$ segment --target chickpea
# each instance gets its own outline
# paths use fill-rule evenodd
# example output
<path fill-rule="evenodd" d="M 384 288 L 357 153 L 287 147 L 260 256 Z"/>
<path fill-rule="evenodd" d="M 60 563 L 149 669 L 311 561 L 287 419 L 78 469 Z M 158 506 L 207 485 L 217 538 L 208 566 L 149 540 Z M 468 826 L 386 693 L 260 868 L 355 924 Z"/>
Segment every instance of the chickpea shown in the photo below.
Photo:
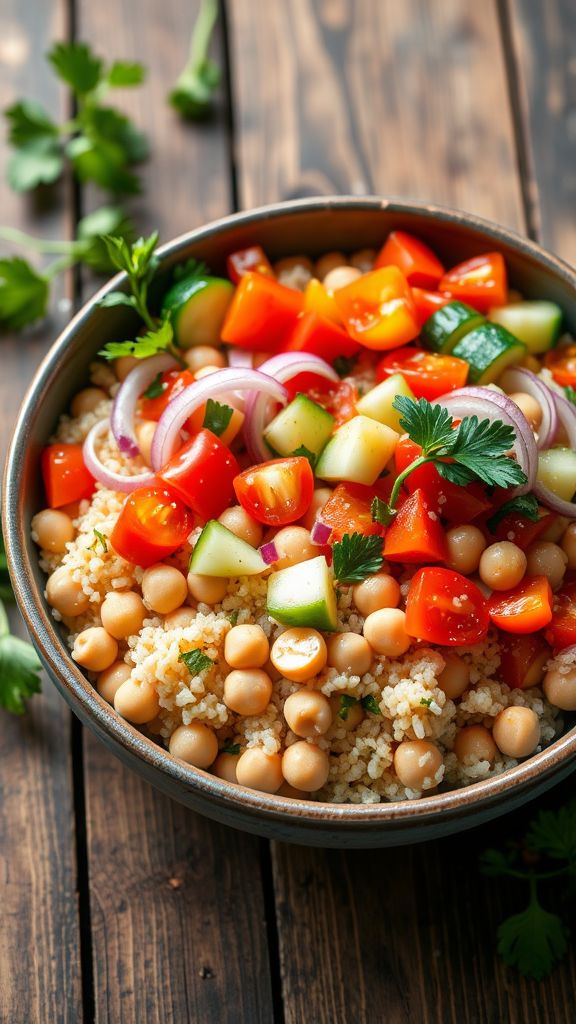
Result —
<path fill-rule="evenodd" d="M 303 627 L 295 627 L 286 630 L 275 640 L 270 653 L 270 659 L 278 671 L 286 678 L 296 682 L 303 682 L 318 674 L 326 666 L 327 656 L 327 648 L 323 636 L 315 629 Z"/>
<path fill-rule="evenodd" d="M 373 658 L 372 649 L 366 638 L 353 632 L 345 632 L 334 636 L 329 639 L 327 647 L 328 651 L 328 664 L 342 673 L 348 673 L 361 676 L 368 672 L 371 666 Z"/>
<path fill-rule="evenodd" d="M 493 728 L 493 737 L 499 749 L 504 755 L 515 758 L 521 758 L 526 757 L 533 753 L 540 741 L 540 725 L 538 717 L 532 709 L 521 706 L 513 706 L 504 709 L 495 717 Z"/>
<path fill-rule="evenodd" d="M 546 576 L 553 590 L 557 589 L 562 583 L 568 564 L 568 556 L 560 546 L 554 543 L 542 541 L 531 544 L 527 551 L 527 574 L 531 576 Z"/>
<path fill-rule="evenodd" d="M 446 563 L 448 567 L 462 574 L 467 575 L 474 572 L 478 569 L 481 556 L 486 547 L 486 541 L 480 529 L 473 525 L 461 525 L 447 530 L 446 539 L 449 557 Z"/>
<path fill-rule="evenodd" d="M 312 261 L 306 256 L 295 256 L 282 259 L 276 262 L 273 268 L 278 281 L 288 287 L 291 287 L 303 291 L 313 275 L 312 268 Z"/>
<path fill-rule="evenodd" d="M 74 539 L 74 529 L 71 518 L 65 513 L 56 509 L 45 509 L 34 516 L 31 524 L 38 546 L 44 550 L 56 553 L 63 553 L 66 549 L 66 545 Z"/>
<path fill-rule="evenodd" d="M 509 541 L 501 541 L 488 546 L 482 553 L 479 564 L 479 574 L 482 582 L 493 590 L 502 591 L 510 590 L 520 583 L 526 572 L 527 561 L 525 553 L 516 545 Z"/>
<path fill-rule="evenodd" d="M 214 373 L 219 371 L 221 367 L 217 365 L 210 364 L 204 366 L 197 370 L 194 376 L 196 380 L 199 380 Z"/>
<path fill-rule="evenodd" d="M 240 785 L 263 792 L 274 793 L 279 789 L 283 782 L 282 767 L 282 757 L 279 753 L 269 754 L 261 747 L 252 747 L 241 753 L 236 766 L 237 781 Z"/>
<path fill-rule="evenodd" d="M 190 607 L 182 606 L 182 607 L 168 614 L 164 620 L 164 628 L 167 630 L 178 628 L 185 628 L 192 624 L 196 617 L 196 610 Z"/>
<path fill-rule="evenodd" d="M 406 652 L 412 643 L 412 639 L 408 636 L 405 625 L 406 619 L 405 612 L 396 608 L 382 608 L 369 614 L 364 622 L 363 633 L 370 646 L 379 654 L 392 658 L 398 657 Z"/>
<path fill-rule="evenodd" d="M 576 522 L 572 522 L 566 529 L 562 537 L 561 546 L 567 557 L 567 567 L 570 569 L 576 569 Z"/>
<path fill-rule="evenodd" d="M 251 669 L 235 669 L 227 675 L 224 684 L 224 703 L 233 711 L 244 716 L 248 716 L 261 714 L 268 706 L 272 693 L 272 682 L 267 673 L 260 669 L 255 668 Z"/>
<path fill-rule="evenodd" d="M 123 382 L 131 371 L 137 366 L 140 365 L 140 360 L 133 356 L 124 356 L 114 360 L 114 368 L 118 382 Z"/>
<path fill-rule="evenodd" d="M 539 535 L 539 541 L 546 541 L 559 544 L 566 530 L 570 523 L 570 518 L 558 515 L 557 516 L 553 516 L 551 524 Z"/>
<path fill-rule="evenodd" d="M 153 420 L 144 420 L 137 421 L 135 428 L 136 438 L 141 455 L 145 463 L 151 467 L 151 449 L 154 436 L 158 423 Z"/>
<path fill-rule="evenodd" d="M 118 645 L 115 639 L 101 626 L 94 626 L 86 629 L 79 633 L 75 640 L 71 656 L 83 667 L 90 671 L 101 672 L 110 667 L 117 657 L 118 651 Z"/>
<path fill-rule="evenodd" d="M 320 257 L 316 262 L 315 267 L 315 276 L 323 281 L 331 270 L 346 265 L 347 261 L 345 255 L 340 252 L 329 252 Z"/>
<path fill-rule="evenodd" d="M 305 514 L 300 521 L 301 525 L 307 530 L 311 531 L 316 521 L 319 512 L 327 502 L 333 493 L 331 489 L 327 487 L 321 487 L 314 490 L 311 504 Z"/>
<path fill-rule="evenodd" d="M 110 591 L 106 596 L 101 607 L 101 617 L 104 628 L 116 639 L 121 639 L 139 633 L 147 612 L 141 597 L 133 591 Z"/>
<path fill-rule="evenodd" d="M 237 764 L 240 756 L 223 752 L 218 755 L 212 766 L 212 773 L 218 777 L 228 782 L 233 783 L 237 783 Z"/>
<path fill-rule="evenodd" d="M 297 736 L 306 737 L 312 737 L 324 734 L 330 727 L 332 720 L 332 711 L 328 698 L 318 691 L 305 688 L 289 695 L 284 704 L 283 713 L 289 727 Z"/>
<path fill-rule="evenodd" d="M 55 570 L 47 580 L 46 589 L 46 596 L 48 603 L 62 615 L 69 617 L 75 617 L 83 614 L 87 611 L 89 603 L 87 595 L 83 592 L 81 584 L 73 579 L 70 570 L 65 564 Z"/>
<path fill-rule="evenodd" d="M 115 661 L 111 666 L 99 674 L 96 685 L 97 691 L 108 703 L 113 704 L 116 693 L 122 683 L 129 679 L 132 671 L 131 667 L 124 662 L 120 661 Z"/>
<path fill-rule="evenodd" d="M 309 531 L 299 526 L 288 526 L 278 531 L 274 538 L 274 542 L 278 553 L 278 559 L 274 564 L 274 569 L 282 569 L 318 556 L 318 547 L 312 544 Z"/>
<path fill-rule="evenodd" d="M 265 665 L 269 657 L 269 642 L 262 628 L 257 624 L 235 625 L 227 634 L 225 640 L 224 654 L 226 662 L 234 669 L 255 668 L 260 668 Z"/>
<path fill-rule="evenodd" d="M 223 352 L 211 346 L 203 345 L 198 345 L 187 350 L 183 355 L 184 360 L 191 371 L 195 373 L 206 366 L 217 366 L 221 368 L 225 367 L 227 364 L 226 358 Z"/>
<path fill-rule="evenodd" d="M 187 578 L 187 585 L 189 593 L 196 601 L 209 605 L 220 603 L 226 594 L 229 582 L 226 578 L 203 575 L 189 572 Z"/>
<path fill-rule="evenodd" d="M 497 754 L 497 748 L 489 730 L 482 725 L 472 725 L 460 729 L 456 736 L 454 747 L 454 751 L 459 761 L 466 763 L 468 759 L 472 760 L 493 762 Z"/>
<path fill-rule="evenodd" d="M 126 681 L 121 684 L 114 697 L 114 708 L 122 717 L 135 724 L 144 724 L 154 719 L 158 714 L 160 707 L 157 693 L 154 687 L 147 681 L 139 682 L 129 677 Z"/>
<path fill-rule="evenodd" d="M 521 392 L 515 392 L 507 395 L 518 407 L 524 415 L 533 431 L 537 433 L 542 423 L 543 415 L 542 409 L 538 401 L 532 395 Z"/>
<path fill-rule="evenodd" d="M 323 282 L 326 289 L 333 292 L 350 284 L 362 276 L 361 271 L 357 268 L 346 265 L 335 267 L 326 275 Z"/>
<path fill-rule="evenodd" d="M 158 563 L 146 569 L 142 579 L 142 593 L 145 602 L 152 610 L 161 614 L 168 614 L 181 606 L 187 596 L 188 587 L 186 577 L 176 568 L 162 563 Z"/>
<path fill-rule="evenodd" d="M 353 587 L 352 593 L 353 601 L 361 615 L 367 616 L 373 612 L 383 608 L 396 608 L 400 600 L 400 587 L 396 580 L 388 574 L 382 573 L 370 577 Z"/>
<path fill-rule="evenodd" d="M 285 780 L 294 788 L 308 792 L 313 792 L 322 788 L 328 779 L 330 763 L 328 753 L 314 744 L 302 740 L 293 744 L 285 750 L 282 760 L 282 772 Z"/>
<path fill-rule="evenodd" d="M 239 504 L 226 509 L 219 517 L 219 522 L 223 524 L 226 528 L 252 546 L 257 547 L 261 544 L 262 540 L 263 530 L 262 525 L 252 518 Z"/>
<path fill-rule="evenodd" d="M 208 768 L 214 761 L 218 754 L 218 744 L 216 736 L 213 730 L 201 722 L 192 722 L 191 724 L 179 726 L 172 734 L 169 741 L 169 752 L 174 756 L 198 768 Z"/>
<path fill-rule="evenodd" d="M 434 788 L 438 784 L 437 775 L 443 761 L 441 753 L 435 744 L 426 740 L 401 741 L 394 754 L 394 769 L 402 785 L 410 789 L 423 791 Z"/>
<path fill-rule="evenodd" d="M 88 387 L 77 393 L 71 401 L 70 410 L 72 417 L 80 417 L 87 413 L 94 411 L 101 402 L 107 400 L 108 396 L 102 388 L 96 387 Z"/>
<path fill-rule="evenodd" d="M 565 711 L 572 711 L 576 710 L 576 669 L 573 669 L 566 673 L 562 673 L 557 670 L 550 669 L 546 674 L 544 679 L 543 686 L 544 694 L 551 704 Z"/>
<path fill-rule="evenodd" d="M 365 248 L 352 254 L 349 261 L 352 266 L 358 268 L 362 273 L 366 273 L 372 270 L 377 256 L 376 250 L 368 248 Z"/>
<path fill-rule="evenodd" d="M 445 661 L 445 666 L 438 678 L 438 685 L 444 692 L 449 699 L 455 700 L 463 694 L 470 684 L 470 671 L 468 665 L 456 654 L 448 651 L 441 654 Z"/>
<path fill-rule="evenodd" d="M 364 718 L 364 712 L 360 702 L 349 705 L 346 709 L 344 718 L 339 715 L 342 709 L 341 697 L 346 696 L 353 696 L 347 694 L 340 693 L 332 695 L 329 699 L 332 711 L 333 719 L 338 728 L 346 731 L 350 731 L 356 728 Z"/>

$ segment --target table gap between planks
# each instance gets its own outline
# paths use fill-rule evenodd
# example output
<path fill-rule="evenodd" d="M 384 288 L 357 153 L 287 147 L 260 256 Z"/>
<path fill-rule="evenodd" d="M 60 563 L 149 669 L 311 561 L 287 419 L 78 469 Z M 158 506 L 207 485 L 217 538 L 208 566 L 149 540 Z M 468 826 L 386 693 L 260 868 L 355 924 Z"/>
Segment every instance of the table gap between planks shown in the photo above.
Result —
<path fill-rule="evenodd" d="M 48 682 L 22 721 L 3 718 L 1 740 L 0 860 L 3 884 L 0 924 L 0 1021 L 149 1022 L 217 1021 L 356 1022 L 560 1022 L 572 1019 L 576 964 L 571 955 L 551 979 L 538 985 L 504 969 L 494 955 L 494 931 L 503 914 L 522 907 L 523 892 L 487 884 L 476 872 L 477 853 L 526 820 L 530 811 L 448 840 L 401 850 L 362 852 L 322 851 L 263 841 L 218 826 L 166 800 L 113 759 L 78 725 Z M 64 102 L 42 57 L 53 39 L 84 38 L 106 56 L 141 59 L 149 69 L 148 84 L 120 100 L 150 135 L 153 155 L 143 170 L 145 193 L 129 205 L 143 232 L 159 227 L 163 240 L 240 207 L 318 193 L 376 193 L 423 199 L 471 210 L 538 237 L 569 261 L 576 259 L 575 201 L 576 13 L 570 0 L 488 0 L 472 6 L 464 0 L 275 0 L 227 0 L 213 52 L 229 76 L 230 110 L 225 82 L 213 121 L 202 126 L 182 125 L 165 104 L 165 94 L 185 59 L 188 35 L 199 2 L 140 0 L 4 0 L 0 12 L 0 84 L 2 107 L 17 96 L 35 96 L 56 113 Z M 76 194 L 68 183 L 41 204 L 13 196 L 1 178 L 2 222 L 52 236 L 70 236 L 76 218 L 100 201 L 89 189 Z M 2 440 L 5 449 L 21 393 L 39 359 L 66 319 L 63 308 L 25 340 L 3 339 Z M 59 297 L 81 302 L 93 291 L 94 281 L 69 279 Z M 542 802 L 551 807 L 571 792 L 570 781 Z"/>

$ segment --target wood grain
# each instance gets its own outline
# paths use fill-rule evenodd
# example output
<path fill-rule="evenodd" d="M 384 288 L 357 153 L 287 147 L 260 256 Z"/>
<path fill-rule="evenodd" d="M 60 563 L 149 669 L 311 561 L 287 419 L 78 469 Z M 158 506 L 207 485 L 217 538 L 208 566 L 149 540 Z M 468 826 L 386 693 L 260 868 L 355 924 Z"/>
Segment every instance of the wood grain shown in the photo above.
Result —
<path fill-rule="evenodd" d="M 185 1021 L 270 1021 L 272 1013 L 259 840 L 219 827 L 160 796 L 117 761 L 89 735 L 85 735 L 85 772 L 88 862 L 91 895 L 95 1009 L 96 1021 L 178 1023 Z M 111 56 L 142 60 L 149 72 L 145 87 L 117 96 L 151 137 L 152 159 L 141 168 L 145 186 L 144 196 L 130 205 L 142 232 L 158 228 L 165 240 L 230 210 L 230 182 L 223 100 L 213 121 L 199 126 L 183 124 L 165 103 L 165 96 L 186 59 L 189 35 L 198 5 L 168 0 L 160 6 L 155 0 L 107 0 L 97 5 L 87 2 L 78 3 L 78 33 Z M 87 195 L 84 202 L 94 204 L 95 196 Z"/>
<path fill-rule="evenodd" d="M 32 698 L 25 718 L 14 718 L 0 711 L 0 1017 L 1 1021 L 78 1022 L 82 1020 L 78 909 L 77 905 L 73 797 L 70 758 L 70 714 L 50 682 L 43 677 L 43 695 Z M 65 3 L 47 0 L 40 7 L 32 0 L 4 0 L 0 12 L 0 109 L 22 96 L 38 98 L 55 115 L 61 102 L 57 85 L 42 56 L 54 38 L 62 38 L 66 31 Z M 27 331 L 23 337 L 2 336 L 2 373 L 0 377 L 0 447 L 3 458 L 20 400 L 37 363 L 66 320 L 66 310 L 55 311 L 48 322 Z M 63 207 L 64 189 L 57 189 L 40 202 L 13 195 L 4 179 L 8 151 L 5 145 L 0 152 L 0 217 L 4 224 L 54 237 L 67 237 L 67 220 Z M 22 636 L 26 635 L 19 615 L 13 611 L 12 628 Z M 65 297 L 62 285 L 55 289 L 55 303 Z M 1 243 L 0 251 L 3 256 L 17 251 Z"/>

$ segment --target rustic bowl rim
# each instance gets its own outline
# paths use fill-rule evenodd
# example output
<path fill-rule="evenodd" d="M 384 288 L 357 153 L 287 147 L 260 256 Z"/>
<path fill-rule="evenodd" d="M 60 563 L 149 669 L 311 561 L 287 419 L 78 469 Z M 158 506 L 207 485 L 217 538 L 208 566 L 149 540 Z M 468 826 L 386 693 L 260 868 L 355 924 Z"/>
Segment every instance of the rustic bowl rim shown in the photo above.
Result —
<path fill-rule="evenodd" d="M 26 448 L 29 423 L 46 383 L 55 374 L 61 357 L 74 340 L 79 328 L 89 319 L 102 295 L 125 284 L 126 275 L 122 273 L 111 279 L 84 304 L 53 344 L 35 372 L 21 405 L 5 465 L 2 511 L 8 561 L 18 604 L 30 633 L 54 681 L 74 711 L 78 704 L 82 717 L 99 733 L 103 732 L 135 758 L 144 760 L 150 769 L 186 791 L 194 790 L 219 806 L 242 807 L 271 822 L 294 823 L 312 828 L 328 824 L 347 829 L 359 826 L 385 827 L 387 823 L 421 826 L 459 814 L 466 817 L 481 809 L 498 803 L 511 789 L 526 791 L 576 757 L 576 728 L 571 729 L 537 754 L 501 774 L 460 789 L 429 795 L 419 799 L 363 804 L 336 804 L 290 798 L 257 792 L 225 781 L 180 761 L 123 719 L 102 699 L 71 658 L 47 609 L 41 588 L 36 586 L 26 548 L 27 525 L 21 512 L 24 499 L 19 487 L 19 466 Z M 469 227 L 541 264 L 570 286 L 576 288 L 576 273 L 568 263 L 517 233 L 481 217 L 441 205 L 376 196 L 347 196 L 343 195 L 290 200 L 232 214 L 175 237 L 158 249 L 161 262 L 178 254 L 181 249 L 232 228 L 290 215 L 343 210 L 385 210 L 400 216 L 415 214 L 433 222 Z"/>

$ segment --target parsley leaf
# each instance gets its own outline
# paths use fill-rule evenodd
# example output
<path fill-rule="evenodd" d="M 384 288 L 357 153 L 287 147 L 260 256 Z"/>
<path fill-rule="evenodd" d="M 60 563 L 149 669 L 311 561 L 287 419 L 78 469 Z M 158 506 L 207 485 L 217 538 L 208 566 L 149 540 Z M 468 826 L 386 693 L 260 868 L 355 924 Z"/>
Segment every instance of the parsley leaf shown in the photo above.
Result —
<path fill-rule="evenodd" d="M 238 609 L 234 609 L 228 613 L 227 617 L 233 627 L 236 625 L 238 620 L 239 611 Z"/>
<path fill-rule="evenodd" d="M 353 370 L 359 356 L 355 355 L 350 357 L 341 356 L 335 358 L 332 363 L 334 369 L 339 377 L 343 378 L 349 375 Z"/>
<path fill-rule="evenodd" d="M 25 710 L 25 700 L 41 690 L 39 675 L 41 669 L 41 663 L 32 645 L 10 634 L 6 612 L 0 602 L 0 706 L 14 714 L 22 714 Z"/>
<path fill-rule="evenodd" d="M 208 399 L 206 405 L 206 409 L 203 423 L 203 427 L 209 430 L 217 436 L 221 436 L 227 428 L 233 415 L 233 409 L 212 399 Z"/>
<path fill-rule="evenodd" d="M 390 510 L 388 504 L 382 499 L 376 496 L 372 499 L 371 508 L 371 516 L 373 521 L 382 525 L 387 525 L 390 521 Z"/>
<path fill-rule="evenodd" d="M 236 755 L 240 754 L 240 743 L 226 743 L 221 752 L 227 754 Z"/>
<path fill-rule="evenodd" d="M 195 648 L 189 651 L 180 653 L 178 660 L 184 663 L 192 675 L 196 675 L 212 667 L 214 663 L 212 659 L 205 655 L 200 648 Z"/>
<path fill-rule="evenodd" d="M 381 716 L 382 714 L 378 703 L 376 699 L 373 695 L 367 695 L 361 699 L 361 704 L 364 710 L 372 714 Z"/>
<path fill-rule="evenodd" d="M 420 705 L 428 707 L 426 708 L 430 708 L 433 702 L 433 698 L 421 698 L 420 701 Z"/>
<path fill-rule="evenodd" d="M 539 509 L 538 502 L 535 496 L 531 494 L 526 494 L 515 497 L 506 502 L 487 520 L 486 525 L 491 532 L 494 532 L 496 528 L 503 519 L 512 514 L 522 516 L 530 521 L 537 522 L 539 518 Z"/>
<path fill-rule="evenodd" d="M 166 388 L 166 384 L 162 382 L 162 371 L 160 371 L 148 387 L 143 393 L 143 397 L 149 399 L 153 399 L 161 396 L 164 392 Z"/>
<path fill-rule="evenodd" d="M 49 134 L 38 137 L 15 149 L 9 159 L 7 167 L 7 177 L 9 185 L 14 191 L 21 192 L 28 191 L 35 188 L 41 184 L 51 184 L 59 178 L 62 172 L 64 163 L 60 146 L 58 140 Z"/>
<path fill-rule="evenodd" d="M 98 354 L 107 360 L 113 360 L 128 355 L 140 359 L 147 358 L 170 348 L 173 338 L 173 329 L 170 321 L 166 320 L 156 329 L 148 331 L 133 340 L 107 343 L 104 348 Z"/>
<path fill-rule="evenodd" d="M 527 844 L 530 849 L 538 851 L 554 859 L 563 859 L 576 861 L 576 800 L 572 800 L 565 806 L 556 811 L 550 811 L 542 810 L 531 824 L 527 836 Z"/>
<path fill-rule="evenodd" d="M 309 462 L 312 469 L 314 471 L 318 458 L 318 456 L 304 445 L 301 445 L 290 454 L 293 456 L 306 458 Z"/>
<path fill-rule="evenodd" d="M 42 317 L 46 314 L 49 294 L 49 283 L 47 277 L 35 271 L 28 262 L 18 257 L 0 259 L 0 326 L 17 330 Z"/>
<path fill-rule="evenodd" d="M 524 975 L 539 980 L 548 974 L 565 953 L 567 949 L 567 930 L 559 916 L 546 911 L 534 895 L 525 911 L 505 919 L 498 929 L 498 951 L 506 965 L 516 967 Z"/>
<path fill-rule="evenodd" d="M 210 272 L 208 265 L 203 261 L 191 258 L 175 266 L 173 273 L 173 278 L 174 282 L 190 278 L 198 278 L 208 275 Z"/>
<path fill-rule="evenodd" d="M 97 272 L 102 273 L 109 273 L 115 270 L 109 256 L 108 250 L 102 236 L 110 234 L 116 235 L 122 238 L 128 243 L 135 237 L 134 226 L 132 222 L 119 207 L 111 206 L 103 206 L 82 218 L 78 223 L 77 230 L 77 240 L 74 244 L 77 258 Z"/>
<path fill-rule="evenodd" d="M 48 54 L 48 59 L 53 66 L 59 78 L 71 86 L 75 92 L 82 95 L 91 91 L 99 84 L 103 71 L 103 62 L 93 52 L 87 44 L 79 42 L 61 42 L 55 44 Z"/>
<path fill-rule="evenodd" d="M 106 77 L 108 84 L 112 87 L 131 87 L 140 84 L 144 81 L 146 75 L 146 71 L 143 65 L 137 62 L 115 61 L 108 70 Z"/>
<path fill-rule="evenodd" d="M 93 532 L 95 536 L 95 540 L 91 547 L 91 550 L 95 551 L 98 544 L 100 544 L 102 549 L 105 554 L 108 550 L 107 537 L 96 528 L 93 528 Z"/>
<path fill-rule="evenodd" d="M 216 63 L 208 57 L 210 40 L 218 15 L 218 0 L 202 0 L 200 9 L 191 38 L 189 59 L 168 98 L 171 105 L 184 117 L 192 119 L 202 119 L 210 112 L 213 93 L 220 80 L 220 72 Z"/>
<path fill-rule="evenodd" d="M 38 102 L 27 100 L 21 100 L 6 109 L 4 113 L 8 124 L 8 140 L 12 146 L 19 147 L 24 146 L 41 138 L 58 136 L 58 127 L 44 108 Z"/>
<path fill-rule="evenodd" d="M 340 706 L 337 715 L 342 721 L 347 721 L 350 708 L 359 702 L 357 698 L 351 695 L 345 694 L 340 694 Z"/>
<path fill-rule="evenodd" d="M 356 532 L 352 534 L 344 534 L 340 542 L 335 542 L 333 546 L 333 557 L 334 573 L 337 580 L 342 583 L 352 583 L 361 582 L 368 576 L 377 573 L 383 564 L 383 538 L 378 536 L 366 536 Z"/>

